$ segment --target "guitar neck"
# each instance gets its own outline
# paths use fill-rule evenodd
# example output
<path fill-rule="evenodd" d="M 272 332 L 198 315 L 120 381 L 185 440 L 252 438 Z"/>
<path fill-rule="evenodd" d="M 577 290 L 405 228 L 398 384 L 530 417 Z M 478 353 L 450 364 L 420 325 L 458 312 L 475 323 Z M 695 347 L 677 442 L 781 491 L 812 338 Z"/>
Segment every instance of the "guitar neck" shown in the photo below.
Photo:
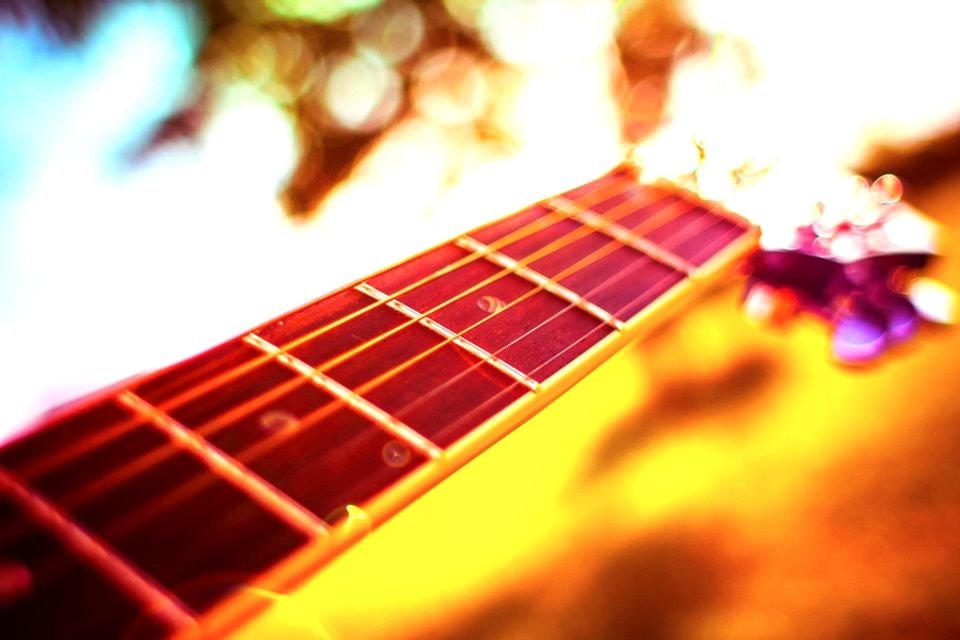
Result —
<path fill-rule="evenodd" d="M 6 610 L 16 637 L 55 631 L 110 638 L 133 626 L 138 635 L 164 635 L 196 628 L 222 633 L 257 606 L 245 586 L 281 591 L 310 573 L 524 421 L 699 288 L 720 278 L 756 246 L 757 230 L 734 215 L 669 186 L 640 186 L 631 168 L 624 165 L 590 183 L 544 201 L 321 298 L 192 359 L 113 388 L 56 415 L 0 451 L 0 547 L 9 571 L 28 582 L 31 588 L 13 596 Z"/>

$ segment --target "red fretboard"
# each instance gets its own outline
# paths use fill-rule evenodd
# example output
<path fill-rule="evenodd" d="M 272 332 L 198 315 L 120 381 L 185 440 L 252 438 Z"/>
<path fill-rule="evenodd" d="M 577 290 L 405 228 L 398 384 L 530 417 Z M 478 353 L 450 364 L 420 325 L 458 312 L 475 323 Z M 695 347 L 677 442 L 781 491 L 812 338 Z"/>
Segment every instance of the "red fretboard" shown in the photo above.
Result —
<path fill-rule="evenodd" d="M 525 420 L 644 329 L 698 285 L 719 277 L 756 245 L 756 231 L 737 217 L 672 188 L 640 186 L 629 167 L 621 167 L 593 182 L 537 204 L 320 299 L 192 359 L 112 389 L 60 415 L 0 451 L 0 558 L 33 585 L 1 610 L 5 637 L 43 637 L 68 632 L 78 637 L 117 637 L 132 624 L 142 635 L 162 635 L 201 622 L 220 631 L 244 609 L 229 593 L 250 583 L 277 589 L 299 579 Z"/>

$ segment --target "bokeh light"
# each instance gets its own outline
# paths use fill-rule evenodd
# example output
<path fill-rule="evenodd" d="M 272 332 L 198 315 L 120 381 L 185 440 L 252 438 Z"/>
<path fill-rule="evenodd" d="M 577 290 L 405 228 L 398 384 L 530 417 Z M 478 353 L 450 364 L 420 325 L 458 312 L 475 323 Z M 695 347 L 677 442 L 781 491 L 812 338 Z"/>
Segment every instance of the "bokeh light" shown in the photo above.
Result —
<path fill-rule="evenodd" d="M 279 18 L 324 22 L 331 22 L 357 11 L 371 8 L 379 4 L 383 0 L 265 0 L 266 8 Z"/>
<path fill-rule="evenodd" d="M 375 10 L 355 15 L 351 25 L 355 43 L 360 47 L 376 51 L 386 60 L 393 64 L 402 63 L 415 53 L 422 44 L 425 31 L 424 17 L 420 8 L 410 2 L 400 1 L 388 3 Z"/>
<path fill-rule="evenodd" d="M 437 51 L 424 58 L 413 71 L 412 75 L 414 107 L 426 116 L 448 125 L 464 124 L 476 121 L 488 107 L 489 93 L 487 76 L 476 56 L 455 47 Z"/>
<path fill-rule="evenodd" d="M 361 50 L 333 63 L 324 87 L 324 103 L 331 117 L 342 127 L 355 130 L 378 130 L 395 117 L 401 103 L 400 80 L 396 72 L 379 56 L 371 51 Z"/>

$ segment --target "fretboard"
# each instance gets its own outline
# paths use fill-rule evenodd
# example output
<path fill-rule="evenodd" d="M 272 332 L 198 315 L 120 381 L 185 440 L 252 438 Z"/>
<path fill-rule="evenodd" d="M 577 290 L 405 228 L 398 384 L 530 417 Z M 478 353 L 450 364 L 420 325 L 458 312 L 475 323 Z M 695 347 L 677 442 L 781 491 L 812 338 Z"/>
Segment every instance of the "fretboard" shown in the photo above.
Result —
<path fill-rule="evenodd" d="M 206 630 L 224 631 L 250 610 L 244 585 L 283 590 L 315 569 L 520 424 L 703 285 L 720 278 L 756 245 L 756 230 L 732 214 L 668 186 L 640 186 L 630 167 L 621 167 L 588 184 L 546 200 L 319 299 L 187 361 L 118 386 L 57 415 L 0 451 L 0 570 L 8 584 L 27 584 L 0 604 L 5 637 L 118 637 L 132 627 L 138 636 L 162 636 L 202 624 Z"/>

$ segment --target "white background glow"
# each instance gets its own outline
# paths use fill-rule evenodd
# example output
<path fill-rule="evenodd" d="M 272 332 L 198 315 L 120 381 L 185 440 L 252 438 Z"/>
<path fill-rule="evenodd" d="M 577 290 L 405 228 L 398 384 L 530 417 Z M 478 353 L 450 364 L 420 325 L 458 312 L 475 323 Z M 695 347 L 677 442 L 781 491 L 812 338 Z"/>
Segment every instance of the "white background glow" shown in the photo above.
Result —
<path fill-rule="evenodd" d="M 612 79 L 617 67 L 615 3 L 576 0 L 486 1 L 447 1 L 456 18 L 474 26 L 495 56 L 494 64 L 472 59 L 468 52 L 451 52 L 454 74 L 443 71 L 440 58 L 427 59 L 413 76 L 413 111 L 391 124 L 324 203 L 310 224 L 294 224 L 282 213 L 275 194 L 298 160 L 298 135 L 276 96 L 255 82 L 238 83 L 218 95 L 210 120 L 196 142 L 169 144 L 138 168 L 123 168 L 124 152 L 188 92 L 190 65 L 197 45 L 197 20 L 176 2 L 126 3 L 109 12 L 81 48 L 51 44 L 37 28 L 0 32 L 0 73 L 4 78 L 0 100 L 0 368 L 0 434 L 60 402 L 128 376 L 190 355 L 334 288 L 499 215 L 594 177 L 621 159 L 620 119 Z M 674 78 L 665 127 L 651 143 L 653 166 L 668 174 L 695 165 L 690 135 L 702 135 L 714 150 L 709 160 L 722 167 L 749 157 L 760 162 L 785 152 L 792 161 L 771 183 L 802 200 L 872 142 L 909 140 L 956 123 L 960 89 L 947 72 L 960 47 L 950 30 L 955 23 L 942 3 L 806 3 L 792 13 L 773 3 L 689 1 L 688 5 L 705 31 L 724 34 L 706 54 L 683 63 Z M 421 37 L 402 38 L 388 16 L 353 23 L 358 48 L 384 46 L 386 54 L 358 53 L 316 73 L 314 91 L 340 125 L 361 128 L 394 117 L 399 81 L 391 60 L 406 59 Z M 732 43 L 740 39 L 758 55 L 759 83 L 740 83 Z M 471 124 L 478 116 L 506 140 L 493 146 Z M 766 194 L 743 194 L 743 210 L 764 208 Z M 304 11 L 310 3 L 282 2 L 289 11 Z"/>

